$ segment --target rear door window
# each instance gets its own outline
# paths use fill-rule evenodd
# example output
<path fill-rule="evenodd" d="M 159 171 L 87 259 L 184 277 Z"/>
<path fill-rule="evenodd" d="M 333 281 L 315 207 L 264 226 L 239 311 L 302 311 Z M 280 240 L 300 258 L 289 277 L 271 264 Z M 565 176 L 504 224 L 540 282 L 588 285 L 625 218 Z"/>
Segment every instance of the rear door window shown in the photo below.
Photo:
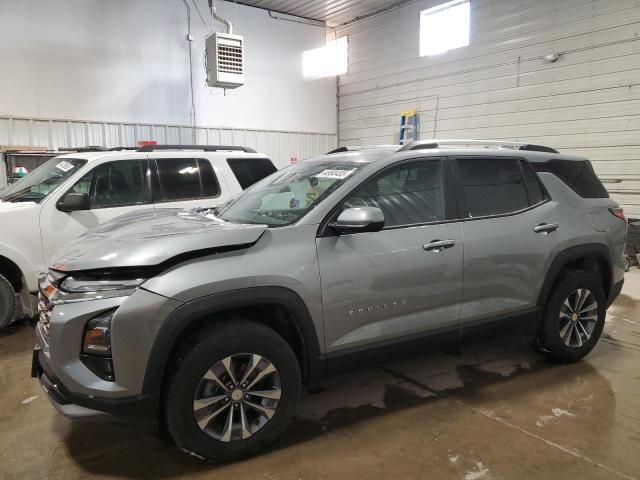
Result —
<path fill-rule="evenodd" d="M 277 171 L 277 169 L 269 159 L 265 158 L 228 158 L 227 162 L 235 176 L 242 189 L 245 189 L 257 182 Z"/>
<path fill-rule="evenodd" d="M 461 177 L 463 198 L 470 218 L 506 214 L 516 212 L 528 208 L 529 203 L 522 170 L 517 159 L 505 158 L 478 157 L 474 158 L 457 158 Z"/>
<path fill-rule="evenodd" d="M 156 160 L 158 170 L 159 186 L 159 197 L 155 201 L 166 202 L 217 197 L 220 193 L 220 187 L 210 162 L 204 159 L 186 158 L 160 158 Z"/>

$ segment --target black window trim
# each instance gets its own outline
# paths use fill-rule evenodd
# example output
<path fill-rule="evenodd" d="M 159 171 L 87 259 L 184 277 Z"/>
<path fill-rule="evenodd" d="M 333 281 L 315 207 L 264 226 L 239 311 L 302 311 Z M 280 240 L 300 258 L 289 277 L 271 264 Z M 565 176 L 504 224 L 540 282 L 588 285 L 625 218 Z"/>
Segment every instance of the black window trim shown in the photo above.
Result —
<path fill-rule="evenodd" d="M 451 223 L 460 221 L 456 218 L 457 205 L 457 201 L 453 174 L 450 168 L 449 158 L 446 156 L 423 156 L 419 157 L 412 157 L 395 162 L 377 171 L 362 181 L 341 198 L 326 216 L 320 224 L 316 238 L 340 236 L 356 235 L 369 232 L 357 232 L 346 234 L 339 234 L 331 229 L 328 225 L 334 218 L 337 212 L 351 195 L 366 183 L 386 174 L 390 170 L 411 163 L 417 163 L 423 161 L 439 161 L 441 165 L 443 176 L 443 183 L 445 191 L 445 219 L 437 221 L 389 226 L 385 226 L 381 231 L 385 231 Z"/>
<path fill-rule="evenodd" d="M 109 209 L 114 208 L 133 207 L 138 206 L 153 205 L 153 191 L 151 183 L 151 175 L 150 162 L 145 158 L 122 158 L 124 159 L 112 160 L 100 163 L 93 166 L 86 173 L 82 174 L 78 180 L 64 193 L 60 199 L 72 191 L 77 184 L 88 174 L 105 165 L 126 161 L 140 161 L 143 165 L 144 175 L 146 182 L 146 196 L 144 203 L 131 203 L 119 205 L 98 207 L 91 207 L 88 211 Z"/>
<path fill-rule="evenodd" d="M 551 201 L 551 198 L 546 188 L 531 165 L 526 158 L 517 156 L 501 156 L 479 155 L 459 155 L 450 158 L 452 171 L 454 178 L 458 209 L 458 217 L 457 221 L 464 222 L 513 216 L 522 214 L 534 209 Z M 523 209 L 512 212 L 485 216 L 469 217 L 469 213 L 466 206 L 462 176 L 458 163 L 458 159 L 467 159 L 470 158 L 483 158 L 506 159 L 517 161 L 523 161 L 531 168 L 543 192 L 544 196 L 542 201 Z M 518 162 L 521 170 L 522 172 L 522 165 Z M 524 172 L 523 174 L 523 182 L 524 180 Z"/>
<path fill-rule="evenodd" d="M 527 196 L 530 202 L 530 192 L 527 187 L 526 180 L 524 173 L 524 168 L 528 168 L 533 175 L 534 178 L 541 190 L 543 195 L 543 199 L 539 202 L 529 206 L 535 207 L 550 200 L 551 198 L 546 187 L 539 177 L 533 165 L 524 158 L 516 157 L 520 160 L 519 164 L 523 175 L 523 179 L 525 182 L 525 189 L 527 193 Z"/>
<path fill-rule="evenodd" d="M 153 204 L 160 204 L 184 202 L 191 201 L 212 199 L 219 198 L 222 193 L 219 179 L 213 164 L 209 159 L 201 157 L 160 157 L 151 159 L 154 166 L 152 176 L 154 177 L 153 186 Z M 193 197 L 178 199 L 162 200 L 163 192 L 162 187 L 162 183 L 160 179 L 159 166 L 156 160 L 163 160 L 166 159 L 187 159 L 196 161 L 196 166 L 199 160 L 206 162 L 211 166 L 216 184 L 218 188 L 218 194 L 213 196 L 204 196 L 204 191 L 200 169 L 198 167 L 198 172 L 200 184 L 200 189 L 201 195 L 197 197 Z"/>

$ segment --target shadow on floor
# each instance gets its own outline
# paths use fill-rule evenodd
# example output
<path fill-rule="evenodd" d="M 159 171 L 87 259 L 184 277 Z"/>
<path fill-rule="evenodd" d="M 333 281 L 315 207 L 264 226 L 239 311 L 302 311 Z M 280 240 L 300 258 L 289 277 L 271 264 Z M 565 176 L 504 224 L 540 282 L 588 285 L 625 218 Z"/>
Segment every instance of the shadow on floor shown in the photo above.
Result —
<path fill-rule="evenodd" d="M 333 431 L 346 431 L 353 425 L 406 409 L 420 407 L 429 415 L 429 402 L 449 400 L 471 405 L 494 397 L 506 412 L 535 401 L 536 389 L 553 390 L 555 381 L 558 385 L 553 395 L 554 401 L 579 408 L 583 398 L 593 398 L 593 393 L 583 393 L 584 385 L 571 386 L 575 378 L 588 379 L 587 387 L 598 392 L 605 400 L 597 417 L 612 422 L 615 401 L 608 381 L 586 362 L 560 366 L 549 363 L 530 348 L 528 337 L 494 342 L 491 346 L 472 346 L 457 354 L 434 354 L 336 377 L 321 387 L 303 394 L 297 416 L 282 437 L 262 455 L 309 441 Z M 141 431 L 132 425 L 117 420 L 73 422 L 58 416 L 55 427 L 69 454 L 85 471 L 95 475 L 117 475 L 138 479 L 175 477 L 197 472 L 214 471 L 219 467 L 186 455 L 169 442 L 155 435 Z M 546 402 L 546 397 L 539 397 L 538 403 Z"/>

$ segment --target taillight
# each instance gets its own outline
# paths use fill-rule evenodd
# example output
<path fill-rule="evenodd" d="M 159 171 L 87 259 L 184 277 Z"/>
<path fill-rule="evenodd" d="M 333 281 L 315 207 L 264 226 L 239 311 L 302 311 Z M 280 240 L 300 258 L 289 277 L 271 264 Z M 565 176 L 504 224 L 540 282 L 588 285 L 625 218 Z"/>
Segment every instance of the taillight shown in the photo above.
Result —
<path fill-rule="evenodd" d="M 611 214 L 620 219 L 626 222 L 626 218 L 624 212 L 622 208 L 611 208 L 608 210 L 612 213 Z"/>

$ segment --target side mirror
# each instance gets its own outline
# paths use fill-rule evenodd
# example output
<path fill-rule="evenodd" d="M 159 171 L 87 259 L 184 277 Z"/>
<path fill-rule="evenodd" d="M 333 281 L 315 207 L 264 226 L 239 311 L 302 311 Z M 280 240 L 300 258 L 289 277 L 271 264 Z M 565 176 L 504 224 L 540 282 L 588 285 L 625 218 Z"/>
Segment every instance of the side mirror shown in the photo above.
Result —
<path fill-rule="evenodd" d="M 379 231 L 383 228 L 385 221 L 383 212 L 378 207 L 355 207 L 346 209 L 341 213 L 336 221 L 329 224 L 338 234 L 344 234 L 362 232 L 372 232 Z"/>
<path fill-rule="evenodd" d="M 84 193 L 67 193 L 58 201 L 57 206 L 58 210 L 65 212 L 69 212 L 85 210 L 90 210 L 90 200 L 88 194 Z"/>

